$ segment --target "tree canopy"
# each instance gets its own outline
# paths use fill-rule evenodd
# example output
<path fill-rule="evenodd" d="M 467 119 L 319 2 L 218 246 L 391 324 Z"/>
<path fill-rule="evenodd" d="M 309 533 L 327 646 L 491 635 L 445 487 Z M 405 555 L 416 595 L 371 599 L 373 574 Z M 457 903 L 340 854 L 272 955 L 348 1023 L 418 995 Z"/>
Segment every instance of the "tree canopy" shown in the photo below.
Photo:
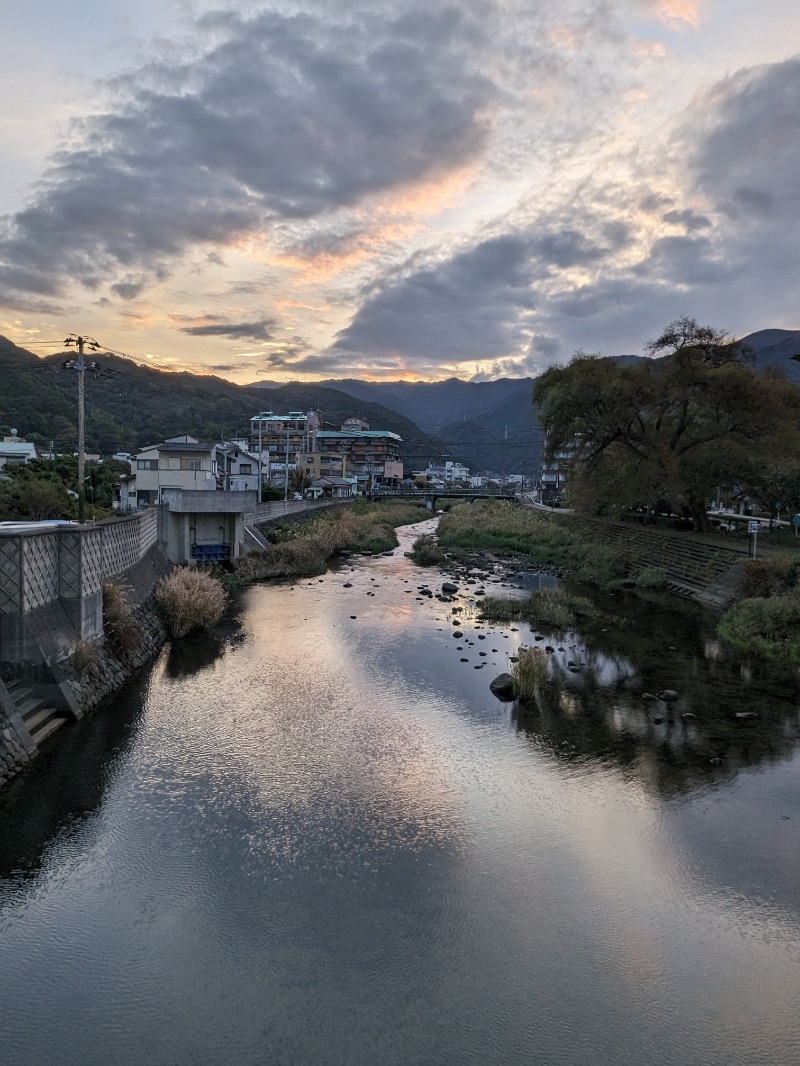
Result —
<path fill-rule="evenodd" d="M 730 485 L 757 469 L 752 460 L 792 462 L 800 444 L 800 389 L 778 375 L 758 375 L 748 364 L 748 353 L 723 332 L 685 318 L 676 320 L 646 349 L 654 355 L 666 350 L 668 354 L 629 365 L 579 352 L 567 367 L 551 367 L 534 385 L 534 398 L 546 436 L 545 457 L 550 460 L 559 455 L 570 465 L 570 494 L 580 506 L 600 512 L 636 507 L 665 509 L 690 516 L 698 527 L 705 528 L 707 503 L 717 486 Z"/>

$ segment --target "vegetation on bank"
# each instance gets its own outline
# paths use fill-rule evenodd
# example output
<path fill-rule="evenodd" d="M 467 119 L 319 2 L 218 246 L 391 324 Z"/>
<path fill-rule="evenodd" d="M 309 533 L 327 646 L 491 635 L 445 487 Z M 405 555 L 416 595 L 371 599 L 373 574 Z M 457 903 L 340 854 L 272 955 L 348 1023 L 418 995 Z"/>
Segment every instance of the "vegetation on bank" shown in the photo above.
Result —
<path fill-rule="evenodd" d="M 198 629 L 210 629 L 220 621 L 225 607 L 226 595 L 222 583 L 210 574 L 194 567 L 183 566 L 176 568 L 156 585 L 154 594 L 157 605 L 173 638 L 178 638 Z"/>
<path fill-rule="evenodd" d="M 567 592 L 560 588 L 548 588 L 534 591 L 531 595 L 523 599 L 487 596 L 481 602 L 481 613 L 483 618 L 489 621 L 502 622 L 521 620 L 543 628 L 556 630 L 569 628 L 581 619 L 586 620 L 597 617 L 597 611 L 588 599 Z"/>
<path fill-rule="evenodd" d="M 800 464 L 792 459 L 800 450 L 800 388 L 777 373 L 758 373 L 750 364 L 751 354 L 724 332 L 684 317 L 671 323 L 660 337 L 646 346 L 651 355 L 661 357 L 628 364 L 579 352 L 568 366 L 552 367 L 535 382 L 533 397 L 546 438 L 545 457 L 568 467 L 569 505 L 587 513 L 619 516 L 626 508 L 685 516 L 700 530 L 708 529 L 707 501 L 734 485 L 773 509 L 777 505 L 800 507 Z"/>
<path fill-rule="evenodd" d="M 437 533 L 438 546 L 443 550 L 472 549 L 521 553 L 528 557 L 532 565 L 552 566 L 575 573 L 581 580 L 601 588 L 609 589 L 633 582 L 652 588 L 663 584 L 663 574 L 646 565 L 646 558 L 642 549 L 632 545 L 612 546 L 601 540 L 591 528 L 574 521 L 570 517 L 525 509 L 503 501 L 480 500 L 470 504 L 458 504 L 441 518 Z"/>
<path fill-rule="evenodd" d="M 608 592 L 621 586 L 648 589 L 663 587 L 665 576 L 662 570 L 647 565 L 644 550 L 631 545 L 613 545 L 600 540 L 591 528 L 568 517 L 525 510 L 499 501 L 489 500 L 457 505 L 439 521 L 438 544 L 443 549 L 481 549 L 522 553 L 535 565 L 552 566 L 571 573 L 579 580 Z M 740 652 L 776 662 L 800 666 L 800 559 L 795 555 L 778 555 L 744 563 L 736 601 L 719 622 L 719 636 Z M 524 599 L 485 597 L 482 609 L 485 618 L 495 621 L 523 620 L 543 628 L 562 629 L 592 617 L 592 605 L 561 590 L 541 590 Z"/>
<path fill-rule="evenodd" d="M 721 637 L 738 650 L 773 662 L 800 667 L 800 560 L 786 556 L 776 556 L 771 558 L 750 561 L 744 566 L 739 588 L 740 599 L 728 610 L 719 623 L 718 630 Z"/>
<path fill-rule="evenodd" d="M 130 588 L 122 583 L 107 579 L 103 581 L 102 590 L 103 623 L 105 636 L 113 656 L 124 663 L 141 643 L 142 635 L 129 599 Z"/>
<path fill-rule="evenodd" d="M 0 481 L 0 520 L 33 521 L 47 519 L 74 519 L 76 515 L 76 501 L 68 494 L 77 490 L 78 474 L 78 462 L 76 456 L 65 455 L 50 459 L 34 459 L 27 463 L 7 464 L 3 469 L 3 477 Z M 102 463 L 90 462 L 86 463 L 86 516 L 88 520 L 101 520 L 112 516 L 113 489 L 121 474 L 129 472 L 129 464 L 111 460 Z"/>
<path fill-rule="evenodd" d="M 446 561 L 446 555 L 439 547 L 436 538 L 429 535 L 424 535 L 413 541 L 411 557 L 416 564 L 423 567 L 430 567 L 440 565 Z"/>
<path fill-rule="evenodd" d="M 322 511 L 311 520 L 301 524 L 277 523 L 264 526 L 262 532 L 274 545 L 267 551 L 253 551 L 238 561 L 234 570 L 235 579 L 241 582 L 322 574 L 336 555 L 343 552 L 367 552 L 378 553 L 396 548 L 398 542 L 394 527 L 421 521 L 427 514 L 423 506 L 402 501 L 356 501 L 355 503 Z"/>

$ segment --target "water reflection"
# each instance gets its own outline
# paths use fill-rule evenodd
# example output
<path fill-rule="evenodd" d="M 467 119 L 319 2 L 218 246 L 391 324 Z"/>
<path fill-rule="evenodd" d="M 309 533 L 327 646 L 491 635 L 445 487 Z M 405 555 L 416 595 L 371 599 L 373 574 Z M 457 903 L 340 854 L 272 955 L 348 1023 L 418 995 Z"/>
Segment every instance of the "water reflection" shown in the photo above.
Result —
<path fill-rule="evenodd" d="M 125 693 L 105 701 L 91 716 L 62 729 L 52 743 L 24 773 L 4 786 L 0 795 L 0 878 L 16 873 L 35 874 L 42 864 L 45 851 L 60 835 L 77 829 L 87 817 L 102 806 L 104 797 L 113 784 L 117 768 L 123 764 L 134 740 L 141 713 L 143 695 L 149 683 L 149 672 L 146 668 L 128 684 Z"/>
<path fill-rule="evenodd" d="M 170 641 L 166 665 L 167 675 L 174 679 L 190 676 L 211 666 L 220 658 L 224 651 L 224 644 L 220 634 L 203 632 L 190 634 L 178 640 Z"/>
<path fill-rule="evenodd" d="M 518 728 L 560 759 L 593 758 L 615 762 L 625 773 L 635 775 L 647 789 L 670 798 L 733 780 L 740 771 L 791 759 L 800 739 L 800 708 L 794 676 L 744 664 L 725 650 L 713 634 L 713 618 L 689 606 L 685 611 L 657 602 L 658 614 L 627 598 L 610 599 L 594 595 L 596 603 L 605 613 L 601 623 L 589 625 L 583 632 L 528 636 L 526 643 L 548 648 L 548 674 L 535 702 L 513 706 L 512 717 Z M 664 690 L 672 690 L 678 698 L 668 703 L 656 698 Z"/>

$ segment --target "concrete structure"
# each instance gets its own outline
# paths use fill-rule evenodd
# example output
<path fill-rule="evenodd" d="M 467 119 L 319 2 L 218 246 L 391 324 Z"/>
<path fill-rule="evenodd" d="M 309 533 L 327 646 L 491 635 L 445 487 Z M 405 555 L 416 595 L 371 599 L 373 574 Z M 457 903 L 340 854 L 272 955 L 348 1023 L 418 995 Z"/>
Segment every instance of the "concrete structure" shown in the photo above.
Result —
<path fill-rule="evenodd" d="M 159 538 L 170 562 L 181 565 L 234 560 L 245 550 L 245 514 L 254 512 L 258 503 L 258 492 L 212 492 L 174 489 L 163 489 L 161 495 Z"/>
<path fill-rule="evenodd" d="M 309 492 L 313 499 L 325 498 L 348 499 L 353 495 L 355 490 L 352 482 L 343 478 L 332 476 L 334 477 L 320 477 L 313 482 Z"/>
<path fill-rule="evenodd" d="M 469 468 L 465 465 L 454 461 L 447 460 L 444 464 L 435 464 L 429 463 L 425 471 L 415 472 L 415 476 L 421 476 L 432 482 L 438 482 L 442 484 L 451 484 L 455 482 L 470 482 Z"/>
<path fill-rule="evenodd" d="M 284 457 L 288 454 L 294 456 L 298 451 L 311 452 L 316 450 L 316 435 L 322 424 L 319 412 L 311 410 L 306 412 L 298 411 L 291 411 L 285 414 L 277 414 L 270 410 L 261 412 L 250 419 L 250 435 L 249 450 L 256 454 L 265 451 L 275 458 Z"/>
<path fill-rule="evenodd" d="M 70 656 L 78 639 L 98 642 L 103 637 L 102 588 L 104 579 L 121 575 L 132 575 L 127 583 L 136 584 L 137 568 L 145 567 L 145 573 L 160 572 L 166 562 L 158 549 L 158 514 L 154 509 L 136 516 L 89 525 L 41 523 L 41 528 L 0 530 L 0 675 L 24 676 L 33 682 L 52 683 L 59 662 Z"/>
<path fill-rule="evenodd" d="M 346 457 L 353 476 L 357 479 L 360 491 L 371 492 L 376 485 L 387 484 L 395 485 L 401 483 L 403 476 L 403 466 L 400 456 L 401 437 L 392 431 L 348 428 L 357 422 L 361 426 L 368 425 L 362 419 L 351 419 L 344 422 L 341 430 L 320 430 L 317 434 L 317 441 L 321 450 L 329 450 Z"/>
<path fill-rule="evenodd" d="M 166 488 L 173 488 L 197 491 L 215 491 L 218 487 L 217 444 L 202 443 L 187 435 L 167 439 L 161 443 L 142 450 L 132 462 L 133 472 L 131 476 L 120 479 L 120 511 L 124 513 L 150 506 L 159 502 L 161 491 Z"/>
<path fill-rule="evenodd" d="M 348 456 L 331 450 L 301 453 L 297 457 L 298 462 L 304 470 L 305 474 L 314 482 L 322 478 L 347 478 L 351 473 L 351 465 L 348 460 Z"/>
<path fill-rule="evenodd" d="M 4 436 L 0 445 L 0 470 L 7 465 L 22 464 L 39 457 L 36 445 L 30 442 L 20 439 L 14 431 L 11 436 Z"/>

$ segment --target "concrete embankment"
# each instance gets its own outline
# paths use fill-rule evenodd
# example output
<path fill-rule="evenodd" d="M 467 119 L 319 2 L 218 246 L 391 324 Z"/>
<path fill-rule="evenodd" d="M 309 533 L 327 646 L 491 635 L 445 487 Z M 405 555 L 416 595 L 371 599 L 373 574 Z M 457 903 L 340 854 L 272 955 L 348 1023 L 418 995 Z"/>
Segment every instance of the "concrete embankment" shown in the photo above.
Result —
<path fill-rule="evenodd" d="M 0 784 L 24 768 L 58 729 L 82 717 L 123 684 L 139 666 L 151 658 L 164 642 L 165 632 L 154 608 L 153 593 L 156 582 L 172 568 L 156 540 L 156 514 L 145 514 L 94 526 L 25 531 L 0 537 Z M 129 612 L 128 638 L 124 646 L 107 639 L 103 607 L 103 584 L 109 580 L 122 589 Z"/>
<path fill-rule="evenodd" d="M 629 522 L 613 522 L 574 517 L 569 520 L 585 523 L 598 538 L 635 554 L 637 558 L 629 564 L 632 572 L 648 569 L 662 570 L 666 576 L 666 589 L 717 611 L 725 610 L 735 597 L 741 570 L 749 555 L 746 544 L 718 544 L 690 532 L 678 532 L 642 526 Z"/>

